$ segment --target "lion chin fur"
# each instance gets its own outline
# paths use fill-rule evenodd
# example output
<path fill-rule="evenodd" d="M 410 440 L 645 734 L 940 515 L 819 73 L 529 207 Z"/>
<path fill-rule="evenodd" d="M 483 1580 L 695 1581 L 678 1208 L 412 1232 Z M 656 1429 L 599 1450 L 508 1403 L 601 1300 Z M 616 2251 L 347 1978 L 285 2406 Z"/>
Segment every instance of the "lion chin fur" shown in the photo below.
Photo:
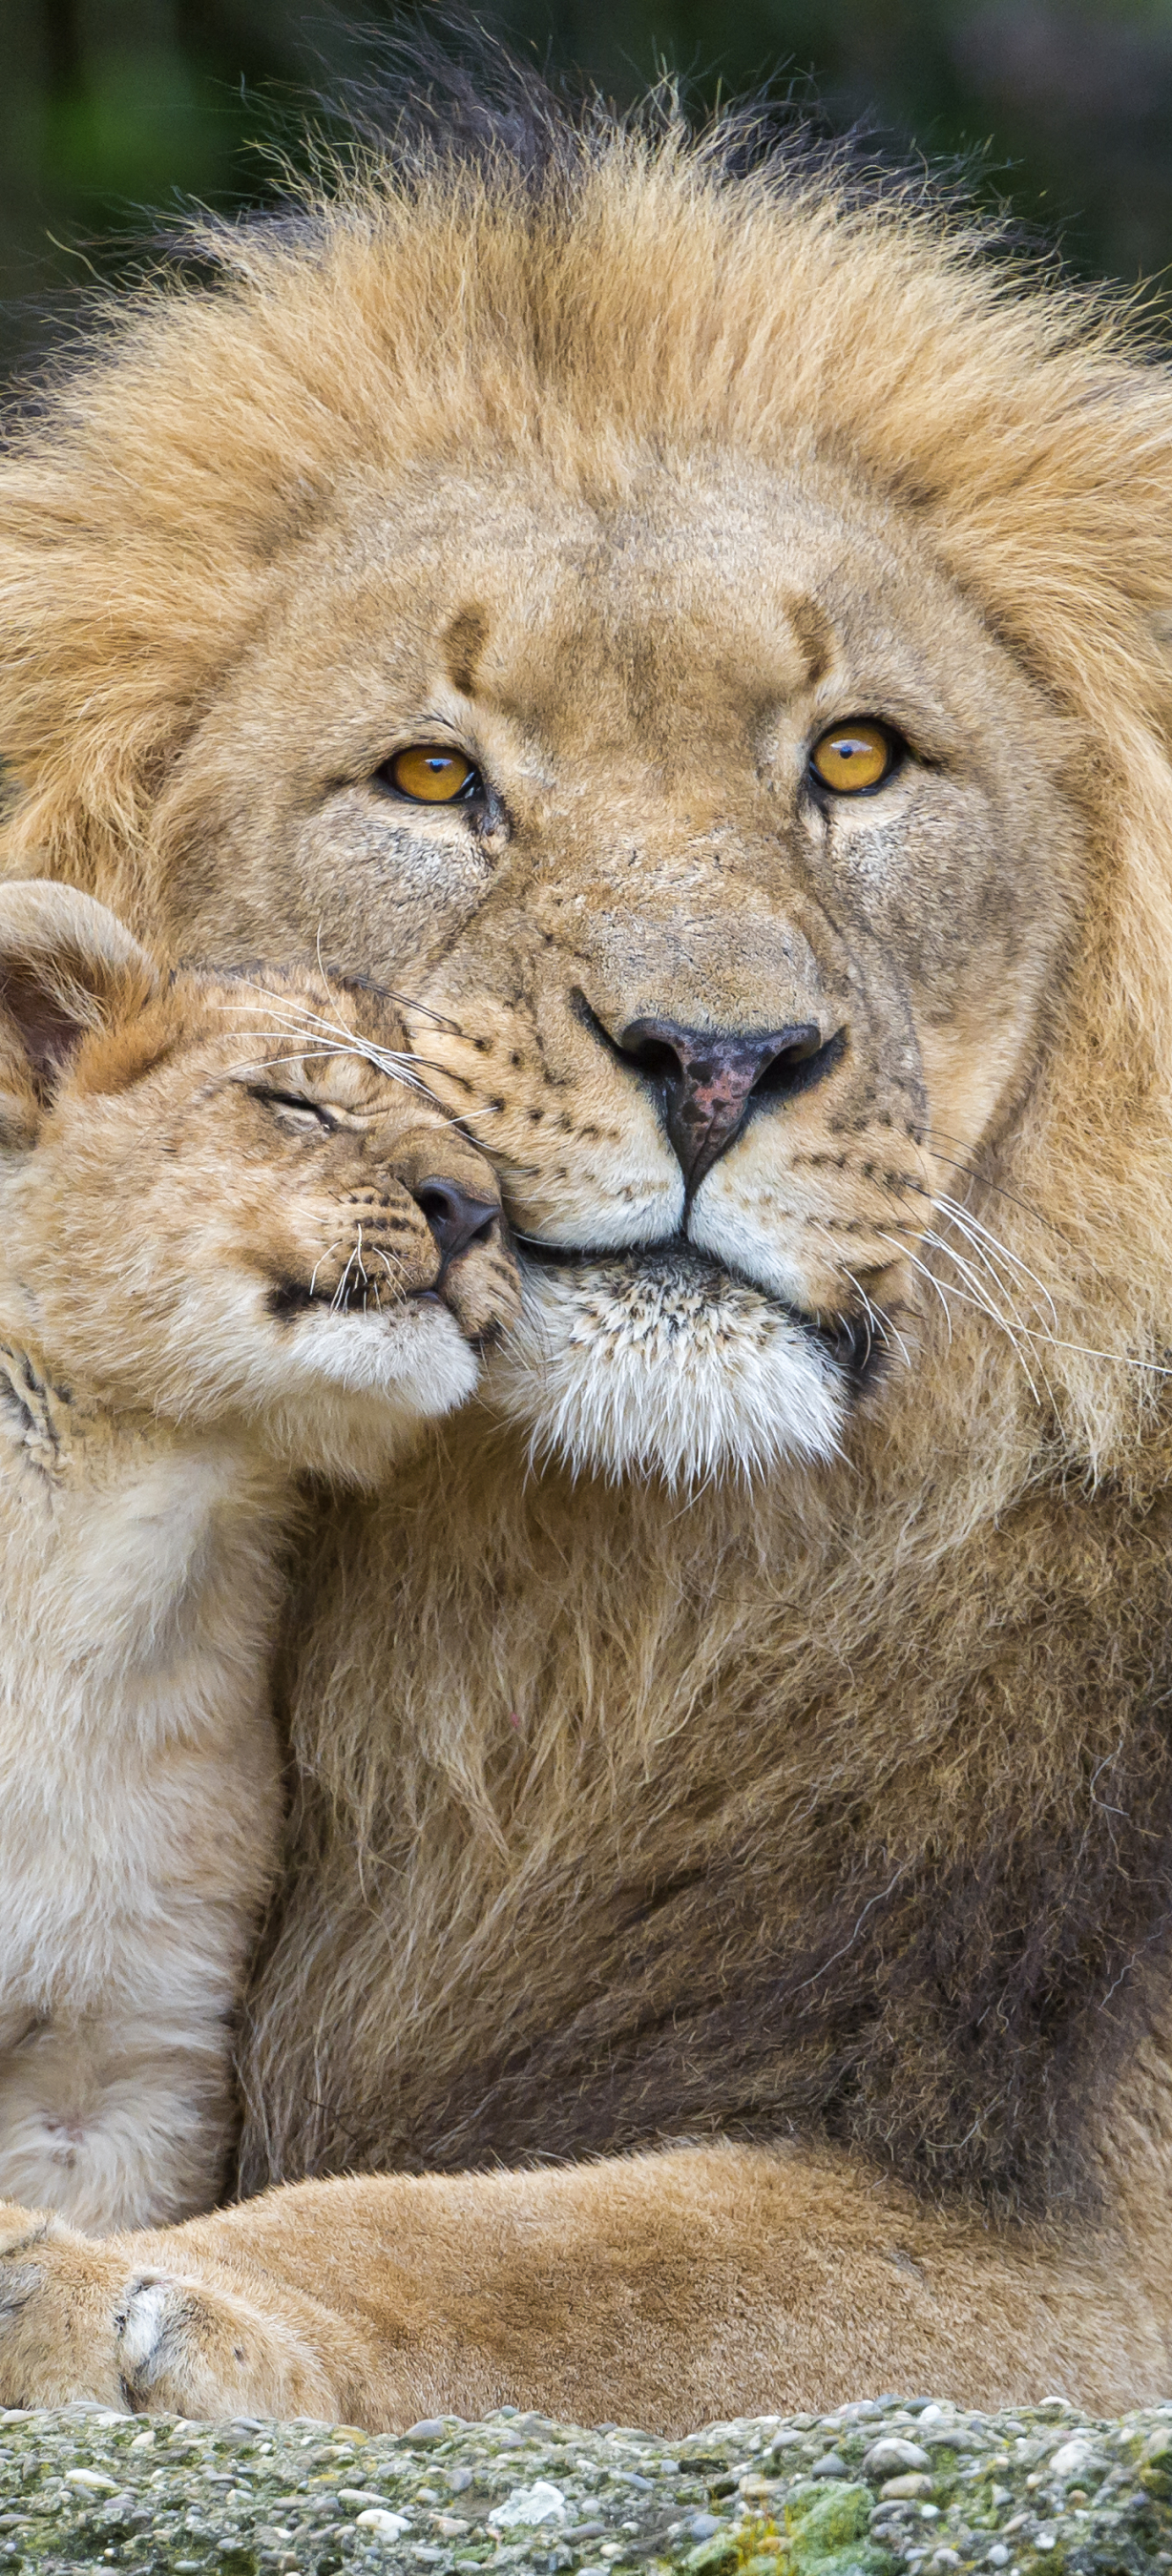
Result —
<path fill-rule="evenodd" d="M 496 140 L 368 143 L 282 222 L 197 227 L 214 284 L 148 282 L 14 430 L 3 483 L 4 754 L 16 782 L 5 865 L 95 891 L 142 934 L 209 961 L 321 957 L 399 993 L 430 1084 L 498 1169 L 526 1271 L 524 1322 L 491 1358 L 485 1394 L 427 1439 L 391 1496 L 321 1504 L 283 1679 L 296 1783 L 288 1890 L 257 1970 L 244 2058 L 244 2179 L 592 2154 L 678 2136 L 815 2137 L 1005 2208 L 1126 2190 L 1126 2137 L 1156 2137 L 1172 1820 L 1168 1367 L 1172 1341 L 1172 390 L 1119 309 L 1003 261 L 953 207 L 731 123 L 694 144 L 676 120 L 574 122 L 539 104 L 528 163 L 507 117 Z M 811 1016 L 767 1000 L 819 952 L 851 1043 L 823 1083 L 760 1115 L 686 1203 L 652 1098 L 618 1040 L 657 1011 L 768 1028 Z M 799 754 L 744 713 L 770 699 L 857 716 L 892 633 L 913 762 L 866 813 L 802 821 Z M 481 759 L 510 782 L 471 824 L 403 811 L 370 783 L 425 719 L 455 739 L 475 703 Z M 784 957 L 769 870 L 801 843 Z M 875 1361 L 852 1374 L 835 1334 L 872 1314 Z M 925 816 L 917 882 L 897 878 L 916 796 Z M 492 911 L 524 860 L 530 889 L 514 916 Z M 861 697 L 828 697 L 840 650 Z"/>
<path fill-rule="evenodd" d="M 794 1462 L 832 1459 L 838 1452 L 844 1405 L 837 1370 L 804 1327 L 721 1266 L 682 1262 L 669 1251 L 652 1267 L 592 1265 L 584 1277 L 530 1276 L 522 1321 L 491 1368 L 492 1393 L 503 1415 L 529 1430 L 534 1463 L 558 1460 L 577 1473 L 659 1478 L 673 1491 L 716 1476 L 753 1482 Z"/>

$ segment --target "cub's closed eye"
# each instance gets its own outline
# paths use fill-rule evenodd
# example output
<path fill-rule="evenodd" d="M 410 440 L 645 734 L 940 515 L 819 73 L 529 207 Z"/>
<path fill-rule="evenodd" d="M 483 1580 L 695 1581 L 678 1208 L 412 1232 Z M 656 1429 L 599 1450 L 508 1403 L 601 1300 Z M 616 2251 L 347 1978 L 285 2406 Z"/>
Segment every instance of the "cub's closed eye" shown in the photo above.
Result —
<path fill-rule="evenodd" d="M 249 1086 L 250 1096 L 267 1105 L 283 1111 L 295 1113 L 299 1125 L 320 1127 L 329 1133 L 334 1131 L 336 1122 L 328 1110 L 303 1096 L 256 1086 Z"/>
<path fill-rule="evenodd" d="M 897 765 L 903 746 L 889 728 L 872 719 L 850 719 L 828 728 L 811 749 L 810 765 L 816 781 L 839 795 L 852 795 L 872 791 L 883 784 Z"/>
<path fill-rule="evenodd" d="M 416 745 L 400 751 L 378 773 L 380 780 L 410 801 L 426 803 L 449 803 L 471 801 L 483 795 L 483 783 L 477 769 L 460 753 L 435 745 Z"/>

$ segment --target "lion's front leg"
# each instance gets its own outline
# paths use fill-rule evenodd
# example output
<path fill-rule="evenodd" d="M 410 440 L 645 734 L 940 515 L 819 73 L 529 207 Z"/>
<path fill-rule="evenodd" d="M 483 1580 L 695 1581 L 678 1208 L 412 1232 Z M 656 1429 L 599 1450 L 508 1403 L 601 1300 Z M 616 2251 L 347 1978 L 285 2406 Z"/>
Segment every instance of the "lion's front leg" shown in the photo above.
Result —
<path fill-rule="evenodd" d="M 56 2218 L 5 2204 L 0 2205 L 0 2398 L 7 2405 L 56 2405 L 83 2396 L 125 2406 L 118 2363 L 118 2314 L 127 2281 L 126 2266 L 111 2246 L 82 2237 Z"/>
<path fill-rule="evenodd" d="M 162 2237 L 128 2236 L 99 2241 L 80 2235 L 53 2217 L 0 2204 L 0 2404 L 49 2407 L 88 2397 L 134 2411 L 167 2411 L 199 2419 L 243 2412 L 329 2416 L 340 2411 L 332 2375 L 299 2327 L 297 2298 L 285 2300 L 284 2316 L 269 2315 L 239 2287 L 216 2279 L 214 2265 L 151 2262 L 151 2251 L 178 2253 Z"/>
<path fill-rule="evenodd" d="M 475 2419 L 503 2402 L 588 2424 L 607 2417 L 675 2434 L 720 2417 L 826 2408 L 888 2387 L 930 2388 L 974 2407 L 1035 2403 L 1059 2386 L 1077 2404 L 1112 2413 L 1167 2389 L 1172 2333 L 1162 2294 L 1168 2230 L 1140 2261 L 1116 2227 L 1081 2227 L 1070 2241 L 992 2230 L 971 2214 L 932 2209 L 852 2160 L 713 2146 L 674 2150 L 585 2166 L 445 2177 L 356 2178 L 298 2184 L 170 2230 L 97 2242 L 17 2210 L 0 2239 L 0 2401 L 44 2404 L 82 2395 L 185 2415 L 310 2414 L 391 2430 L 443 2412 Z"/>

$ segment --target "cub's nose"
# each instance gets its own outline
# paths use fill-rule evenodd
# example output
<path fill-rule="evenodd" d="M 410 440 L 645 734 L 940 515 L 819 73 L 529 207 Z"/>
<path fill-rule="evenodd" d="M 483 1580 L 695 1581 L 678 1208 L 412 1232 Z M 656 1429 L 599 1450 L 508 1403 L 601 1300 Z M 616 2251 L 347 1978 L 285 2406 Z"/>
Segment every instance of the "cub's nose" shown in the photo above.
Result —
<path fill-rule="evenodd" d="M 495 1201 L 480 1196 L 445 1178 L 427 1178 L 413 1185 L 412 1194 L 424 1217 L 440 1254 L 443 1271 L 478 1241 L 487 1240 L 499 1215 L 499 1207 Z"/>

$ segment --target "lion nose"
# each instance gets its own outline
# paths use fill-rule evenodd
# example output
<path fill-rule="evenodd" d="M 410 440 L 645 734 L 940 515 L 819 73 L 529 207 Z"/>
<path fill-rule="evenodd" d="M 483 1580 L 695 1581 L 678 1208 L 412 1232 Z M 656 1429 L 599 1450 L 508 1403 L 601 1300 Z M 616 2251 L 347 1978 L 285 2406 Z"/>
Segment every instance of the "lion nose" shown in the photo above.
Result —
<path fill-rule="evenodd" d="M 442 1272 L 474 1244 L 488 1237 L 499 1215 L 498 1205 L 444 1178 L 430 1178 L 413 1185 L 412 1194 L 424 1217 L 441 1256 Z"/>
<path fill-rule="evenodd" d="M 646 1017 L 633 1020 L 616 1039 L 617 1047 L 660 1091 L 669 1136 L 691 1193 L 741 1129 L 754 1096 L 784 1097 L 808 1086 L 842 1051 L 835 1038 L 824 1043 L 818 1025 L 807 1022 L 763 1033 L 689 1029 L 668 1019 Z"/>

